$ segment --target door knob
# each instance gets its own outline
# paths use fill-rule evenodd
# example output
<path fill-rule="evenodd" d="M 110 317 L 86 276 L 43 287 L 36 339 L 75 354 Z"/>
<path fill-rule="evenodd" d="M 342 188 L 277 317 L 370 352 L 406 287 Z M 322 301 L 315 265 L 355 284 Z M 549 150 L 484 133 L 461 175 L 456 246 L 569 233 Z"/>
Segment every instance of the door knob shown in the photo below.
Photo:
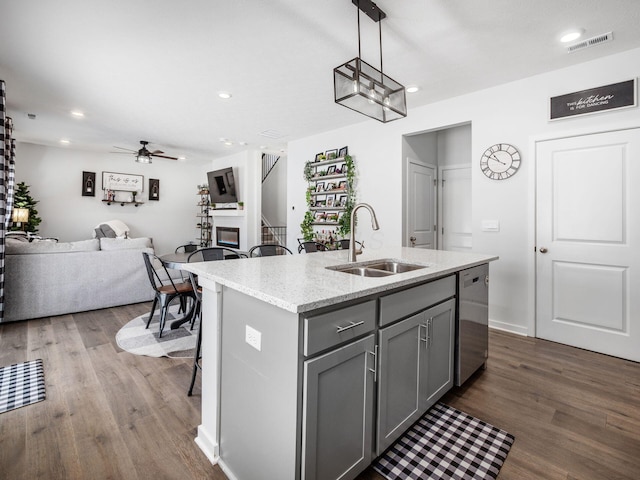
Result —
<path fill-rule="evenodd" d="M 417 240 L 415 236 L 411 236 L 409 240 L 410 240 L 411 246 L 411 247 L 415 247 L 416 240 Z"/>
<path fill-rule="evenodd" d="M 542 247 L 539 249 L 540 253 L 544 253 L 543 254 L 548 252 L 547 248 L 543 247 Z"/>

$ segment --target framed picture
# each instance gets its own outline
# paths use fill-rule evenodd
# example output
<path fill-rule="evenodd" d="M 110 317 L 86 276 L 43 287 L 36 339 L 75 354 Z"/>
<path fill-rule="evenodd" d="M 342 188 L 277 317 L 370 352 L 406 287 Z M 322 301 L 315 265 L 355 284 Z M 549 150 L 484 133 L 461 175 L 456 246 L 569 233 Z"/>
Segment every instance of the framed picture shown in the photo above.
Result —
<path fill-rule="evenodd" d="M 318 222 L 324 222 L 326 219 L 326 212 L 322 211 L 317 211 L 319 212 L 315 212 L 315 221 Z"/>
<path fill-rule="evenodd" d="M 335 202 L 336 196 L 332 194 L 333 195 L 327 195 L 326 198 L 326 206 L 327 208 L 331 208 L 335 206 Z"/>
<path fill-rule="evenodd" d="M 345 174 L 346 176 L 347 170 L 347 165 L 346 163 L 342 163 L 339 168 L 341 174 Z"/>
<path fill-rule="evenodd" d="M 348 146 L 346 146 L 339 149 L 338 157 L 345 157 L 347 154 L 348 156 Z"/>
<path fill-rule="evenodd" d="M 345 207 L 346 205 L 347 199 L 347 195 L 339 195 L 336 200 L 335 205 L 337 207 Z"/>
<path fill-rule="evenodd" d="M 82 171 L 82 196 L 95 196 L 95 188 L 96 172 L 88 172 Z"/>
<path fill-rule="evenodd" d="M 315 162 L 319 162 L 323 160 L 324 153 L 322 152 L 318 153 L 317 153 L 315 157 Z"/>
<path fill-rule="evenodd" d="M 347 182 L 343 180 L 344 181 L 340 181 L 337 187 L 338 190 L 345 190 L 347 186 Z"/>
<path fill-rule="evenodd" d="M 316 192 L 321 192 L 325 190 L 325 186 L 324 182 L 317 182 L 316 185 Z"/>
<path fill-rule="evenodd" d="M 327 161 L 328 160 L 332 160 L 338 157 L 337 156 L 338 150 L 336 149 L 332 149 L 334 150 L 327 150 L 325 153 Z"/>
<path fill-rule="evenodd" d="M 334 182 L 327 182 L 325 189 L 325 191 L 331 191 L 336 189 L 337 187 L 336 183 Z"/>
<path fill-rule="evenodd" d="M 317 196 L 315 200 L 315 207 L 325 207 L 326 205 L 326 196 Z"/>
<path fill-rule="evenodd" d="M 144 176 L 140 175 L 128 174 L 112 172 L 106 172 L 102 171 L 102 190 L 114 190 L 134 192 L 142 192 L 143 188 Z"/>
<path fill-rule="evenodd" d="M 336 165 L 332 165 L 327 168 L 326 176 L 327 175 L 335 175 L 336 173 Z"/>
<path fill-rule="evenodd" d="M 337 222 L 339 218 L 339 213 L 337 212 L 329 212 L 331 213 L 327 213 L 326 220 L 328 222 Z"/>
<path fill-rule="evenodd" d="M 149 200 L 158 200 L 160 199 L 159 188 L 159 179 L 149 179 Z"/>

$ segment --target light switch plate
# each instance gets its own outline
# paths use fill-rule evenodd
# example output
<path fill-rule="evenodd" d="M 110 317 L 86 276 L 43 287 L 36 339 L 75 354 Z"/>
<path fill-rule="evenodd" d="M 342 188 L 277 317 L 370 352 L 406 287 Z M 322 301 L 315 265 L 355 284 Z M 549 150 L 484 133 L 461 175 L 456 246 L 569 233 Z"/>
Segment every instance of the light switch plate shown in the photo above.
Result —
<path fill-rule="evenodd" d="M 259 351 L 261 351 L 261 333 L 248 325 L 246 325 L 245 332 L 245 342 L 254 348 Z"/>
<path fill-rule="evenodd" d="M 499 232 L 500 230 L 500 224 L 498 220 L 483 220 L 482 223 L 482 231 L 489 232 Z"/>

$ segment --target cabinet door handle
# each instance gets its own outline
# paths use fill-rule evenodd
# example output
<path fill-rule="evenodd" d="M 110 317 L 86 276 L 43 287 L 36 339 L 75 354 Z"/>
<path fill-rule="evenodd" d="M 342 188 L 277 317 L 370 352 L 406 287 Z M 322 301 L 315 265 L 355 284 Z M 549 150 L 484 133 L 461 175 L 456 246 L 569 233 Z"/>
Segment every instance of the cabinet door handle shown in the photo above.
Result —
<path fill-rule="evenodd" d="M 428 344 L 429 348 L 432 344 L 433 340 L 433 317 L 430 317 L 427 324 L 428 326 Z"/>
<path fill-rule="evenodd" d="M 359 322 L 350 322 L 350 324 L 346 326 L 338 326 L 336 332 L 337 333 L 341 333 L 345 331 L 356 327 L 364 324 L 364 320 Z"/>
<path fill-rule="evenodd" d="M 368 368 L 368 370 L 374 374 L 374 382 L 377 382 L 377 365 L 378 349 L 378 345 L 374 345 L 374 350 L 373 352 L 369 351 L 367 353 L 373 357 L 373 364 L 374 368 Z"/>
<path fill-rule="evenodd" d="M 418 325 L 419 329 L 418 334 L 419 332 L 419 338 L 420 342 L 424 342 L 426 348 L 428 345 L 429 338 L 428 329 L 428 323 L 424 324 L 420 324 Z M 421 333 L 423 326 L 426 330 L 426 336 L 423 338 Z"/>

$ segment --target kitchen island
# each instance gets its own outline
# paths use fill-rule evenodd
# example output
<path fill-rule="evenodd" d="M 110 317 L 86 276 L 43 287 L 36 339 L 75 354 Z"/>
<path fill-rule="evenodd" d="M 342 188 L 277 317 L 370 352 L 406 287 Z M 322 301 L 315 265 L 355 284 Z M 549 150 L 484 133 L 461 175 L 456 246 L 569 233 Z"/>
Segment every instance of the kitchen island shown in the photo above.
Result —
<path fill-rule="evenodd" d="M 395 247 L 378 249 L 369 248 L 357 258 L 359 265 L 385 259 L 425 268 L 376 277 L 355 275 L 334 269 L 347 264 L 347 251 L 343 251 L 189 264 L 186 268 L 196 274 L 203 289 L 203 333 L 202 420 L 196 441 L 212 462 L 218 462 L 230 479 L 310 479 L 353 478 L 364 469 L 453 385 L 453 367 L 456 273 L 495 260 L 497 256 Z"/>

